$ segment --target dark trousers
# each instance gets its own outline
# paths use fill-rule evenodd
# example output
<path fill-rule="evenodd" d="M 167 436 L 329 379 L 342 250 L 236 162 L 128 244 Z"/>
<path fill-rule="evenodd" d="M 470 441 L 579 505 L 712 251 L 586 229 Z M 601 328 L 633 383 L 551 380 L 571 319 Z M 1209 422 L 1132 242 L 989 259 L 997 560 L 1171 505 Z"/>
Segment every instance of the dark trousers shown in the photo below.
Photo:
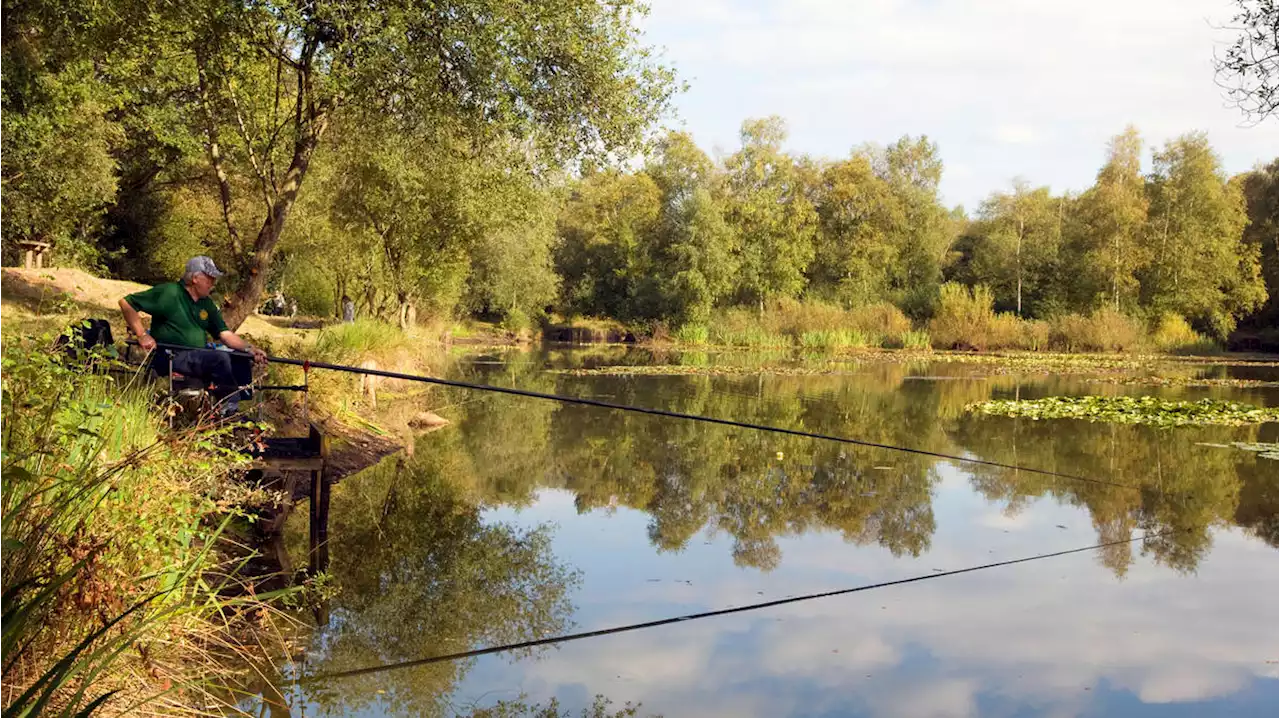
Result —
<path fill-rule="evenodd" d="M 252 362 L 248 357 L 234 356 L 228 352 L 209 349 L 194 349 L 175 353 L 171 359 L 162 349 L 154 353 L 153 366 L 158 375 L 164 376 L 173 371 L 188 377 L 198 380 L 205 385 L 213 384 L 213 393 L 220 398 L 236 391 L 238 387 L 249 385 L 252 380 Z"/>

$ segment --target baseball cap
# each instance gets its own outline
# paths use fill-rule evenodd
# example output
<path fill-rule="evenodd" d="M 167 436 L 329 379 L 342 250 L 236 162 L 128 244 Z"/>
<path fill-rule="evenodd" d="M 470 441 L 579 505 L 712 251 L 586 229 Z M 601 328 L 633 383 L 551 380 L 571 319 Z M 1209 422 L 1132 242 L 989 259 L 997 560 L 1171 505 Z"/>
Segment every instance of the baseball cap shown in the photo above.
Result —
<path fill-rule="evenodd" d="M 212 259 L 207 256 L 200 255 L 189 259 L 185 266 L 185 274 L 203 273 L 214 279 L 218 278 L 224 274 L 218 269 Z"/>

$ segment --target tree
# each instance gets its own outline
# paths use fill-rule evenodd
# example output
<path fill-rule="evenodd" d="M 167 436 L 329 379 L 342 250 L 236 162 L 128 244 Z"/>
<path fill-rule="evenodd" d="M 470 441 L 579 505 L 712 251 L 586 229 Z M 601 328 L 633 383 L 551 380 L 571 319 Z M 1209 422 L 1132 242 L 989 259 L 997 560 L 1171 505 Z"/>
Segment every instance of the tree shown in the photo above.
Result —
<path fill-rule="evenodd" d="M 156 61 L 189 64 L 188 93 L 197 108 L 209 164 L 224 210 L 229 248 L 239 285 L 226 300 L 226 320 L 234 328 L 253 310 L 264 287 L 285 223 L 297 200 L 313 158 L 340 107 L 372 117 L 392 118 L 407 132 L 441 123 L 461 126 L 477 146 L 518 144 L 544 168 L 579 157 L 633 151 L 649 123 L 663 111 L 672 89 L 671 72 L 653 63 L 639 43 L 634 19 L 639 7 L 629 0 L 605 4 L 589 0 L 561 0 L 531 5 L 513 0 L 463 0 L 429 5 L 401 0 L 382 0 L 356 8 L 341 2 L 236 4 L 196 3 L 172 7 L 156 17 L 167 41 L 147 48 L 148 52 L 171 51 Z M 258 196 L 257 229 L 243 234 L 231 211 L 241 190 Z"/>
<path fill-rule="evenodd" d="M 1022 180 L 1016 180 L 1012 193 L 995 193 L 984 202 L 979 211 L 977 238 L 969 265 L 969 282 L 989 285 L 996 289 L 997 297 L 1011 303 L 1018 316 L 1024 316 L 1024 293 L 1028 296 L 1031 314 L 1041 316 L 1046 315 L 1055 295 L 1061 226 L 1062 200 L 1051 195 L 1047 187 L 1032 189 Z"/>
<path fill-rule="evenodd" d="M 757 303 L 762 312 L 767 300 L 779 297 L 795 297 L 804 287 L 804 273 L 813 257 L 813 239 L 816 222 L 815 212 L 802 191 L 794 161 L 782 151 L 781 144 L 786 139 L 786 129 L 782 118 L 774 117 L 744 121 L 741 131 L 742 148 L 727 160 L 727 181 L 730 200 L 730 222 L 739 235 L 741 264 L 740 290 L 745 298 Z"/>
<path fill-rule="evenodd" d="M 1233 180 L 1239 185 L 1245 197 L 1248 221 L 1243 237 L 1244 244 L 1259 253 L 1266 292 L 1266 300 L 1249 321 L 1254 327 L 1277 327 L 1277 294 L 1280 290 L 1277 280 L 1277 272 L 1280 267 L 1280 258 L 1277 254 L 1278 214 L 1277 197 L 1280 192 L 1278 177 L 1280 173 L 1280 160 L 1273 160 L 1265 166 L 1261 166 Z"/>
<path fill-rule="evenodd" d="M 573 187 L 557 221 L 557 228 L 560 244 L 555 251 L 555 266 L 562 279 L 562 302 L 568 312 L 628 318 L 644 312 L 637 302 L 641 283 L 650 274 L 646 244 L 658 221 L 661 208 L 661 192 L 651 177 L 643 172 L 630 175 L 611 170 L 592 173 Z"/>
<path fill-rule="evenodd" d="M 895 286 L 896 268 L 901 262 L 903 227 L 906 222 L 905 209 L 888 184 L 875 173 L 868 158 L 863 155 L 855 155 L 849 159 L 830 165 L 821 173 L 815 202 L 819 221 L 816 252 L 810 275 L 814 289 L 850 306 L 874 303 L 890 295 Z"/>
<path fill-rule="evenodd" d="M 1066 217 L 1065 241 L 1070 280 L 1064 288 L 1072 307 L 1080 311 L 1088 311 L 1106 302 L 1116 311 L 1136 308 L 1138 284 L 1136 273 L 1144 260 L 1142 237 L 1148 209 L 1148 200 L 1141 171 L 1141 139 L 1136 129 L 1131 126 L 1109 141 L 1107 161 L 1099 172 L 1094 185 L 1073 203 Z"/>
<path fill-rule="evenodd" d="M 886 182 L 902 207 L 905 221 L 900 230 L 899 247 L 899 261 L 895 264 L 893 280 L 894 294 L 891 298 L 909 314 L 918 318 L 928 315 L 937 296 L 942 277 L 942 265 L 961 226 L 939 202 L 939 187 L 943 166 L 936 143 L 930 142 L 926 136 L 915 138 L 904 136 L 885 149 L 866 147 L 862 151 L 869 159 L 876 174 Z"/>
<path fill-rule="evenodd" d="M 54 70 L 42 66 L 38 50 L 22 36 L 17 39 L 18 47 L 4 47 L 5 77 L 2 106 L 5 118 L 0 167 L 3 184 L 3 235 L 6 259 L 16 259 L 19 241 L 39 241 L 55 244 L 64 263 L 85 263 L 92 267 L 100 260 L 93 238 L 99 221 L 117 192 L 116 162 L 112 155 L 123 138 L 120 126 L 105 116 L 115 98 L 91 79 L 91 63 L 80 60 Z M 30 78 L 24 83 L 12 76 L 20 72 L 9 64 L 25 65 Z"/>
<path fill-rule="evenodd" d="M 1241 240 L 1246 218 L 1241 190 L 1226 179 L 1204 133 L 1191 133 L 1170 141 L 1154 155 L 1154 166 L 1148 189 L 1151 203 L 1145 238 L 1150 258 L 1139 275 L 1145 303 L 1157 312 L 1172 311 L 1194 320 L 1220 339 L 1227 337 L 1239 318 L 1265 301 L 1265 290 L 1259 262 L 1259 248 L 1249 246 Z"/>
<path fill-rule="evenodd" d="M 732 290 L 736 273 L 735 238 L 723 215 L 719 198 L 714 165 L 686 133 L 672 132 L 659 142 L 657 156 L 647 169 L 662 195 L 660 219 L 650 236 L 650 266 L 658 273 L 663 297 L 661 315 L 680 325 L 705 322 L 713 305 Z"/>
<path fill-rule="evenodd" d="M 1257 124 L 1269 116 L 1275 117 L 1277 106 L 1277 76 L 1280 69 L 1280 43 L 1278 37 L 1280 14 L 1276 0 L 1235 0 L 1239 10 L 1233 17 L 1230 28 L 1240 34 L 1221 57 L 1215 53 L 1214 63 L 1217 80 L 1229 103 L 1240 110 L 1252 123 Z"/>

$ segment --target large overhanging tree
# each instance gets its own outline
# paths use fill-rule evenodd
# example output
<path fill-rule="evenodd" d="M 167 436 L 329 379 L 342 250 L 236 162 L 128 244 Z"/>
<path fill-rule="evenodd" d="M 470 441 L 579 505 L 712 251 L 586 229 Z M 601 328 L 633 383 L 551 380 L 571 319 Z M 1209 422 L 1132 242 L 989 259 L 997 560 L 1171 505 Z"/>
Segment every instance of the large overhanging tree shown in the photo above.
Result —
<path fill-rule="evenodd" d="M 193 120 L 202 134 L 222 205 L 229 247 L 238 283 L 224 300 L 228 326 L 237 327 L 259 302 L 285 224 L 303 186 L 310 163 L 340 107 L 348 118 L 366 114 L 394 122 L 407 134 L 441 121 L 463 127 L 478 147 L 490 142 L 522 146 L 534 170 L 582 159 L 636 151 L 648 127 L 665 111 L 674 86 L 671 72 L 653 61 L 640 42 L 634 20 L 646 8 L 633 0 L 390 0 L 287 2 L 281 1 L 214 0 L 184 6 L 165 21 L 167 31 L 158 33 L 176 61 L 192 63 Z"/>

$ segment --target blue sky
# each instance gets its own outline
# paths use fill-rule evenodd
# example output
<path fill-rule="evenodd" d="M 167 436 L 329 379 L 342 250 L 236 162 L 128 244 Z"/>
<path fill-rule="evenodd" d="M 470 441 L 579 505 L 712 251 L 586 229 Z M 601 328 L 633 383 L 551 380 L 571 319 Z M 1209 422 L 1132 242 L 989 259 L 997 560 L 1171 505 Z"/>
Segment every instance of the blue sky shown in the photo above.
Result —
<path fill-rule="evenodd" d="M 651 0 L 651 13 L 643 22 L 647 44 L 656 46 L 691 88 L 677 97 L 675 126 L 689 131 L 704 150 L 731 153 L 737 146 L 742 119 L 777 114 L 790 126 L 789 151 L 836 158 L 865 142 L 885 144 L 906 133 L 927 135 L 939 144 L 945 165 L 942 187 L 945 202 L 973 209 L 990 191 L 1007 188 L 1016 176 L 1057 191 L 1086 189 L 1102 162 L 1106 141 L 1132 122 L 1150 147 L 1186 131 L 1205 130 L 1229 172 L 1242 171 L 1280 152 L 1276 120 L 1244 128 L 1239 112 L 1225 106 L 1213 78 L 1212 52 L 1228 44 L 1232 34 L 1213 28 L 1230 20 L 1232 5 L 1224 0 L 1128 0 L 1096 1 L 936 0 Z"/>

